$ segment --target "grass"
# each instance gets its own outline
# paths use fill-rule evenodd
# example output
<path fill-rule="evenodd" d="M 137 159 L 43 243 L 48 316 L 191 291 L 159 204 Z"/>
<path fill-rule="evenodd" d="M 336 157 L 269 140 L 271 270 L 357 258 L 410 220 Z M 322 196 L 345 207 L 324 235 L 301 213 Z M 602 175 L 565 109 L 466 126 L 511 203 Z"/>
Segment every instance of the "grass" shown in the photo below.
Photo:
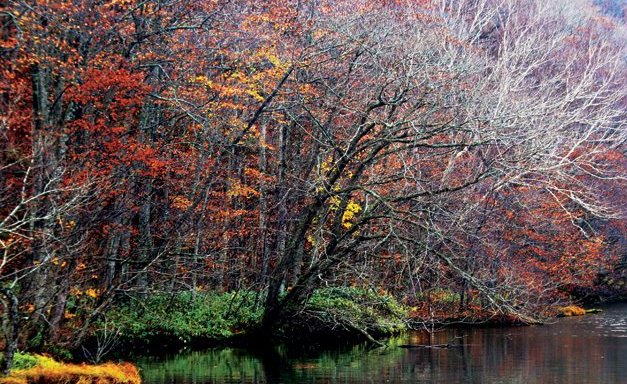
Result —
<path fill-rule="evenodd" d="M 4 378 L 0 378 L 0 384 L 26 384 L 30 383 L 45 384 L 141 384 L 141 379 L 138 370 L 132 363 L 107 363 L 98 365 L 76 364 L 66 364 L 58 362 L 49 357 L 40 355 L 30 355 L 35 362 L 35 365 L 23 368 L 18 366 L 13 369 L 8 376 Z"/>
<path fill-rule="evenodd" d="M 559 309 L 560 315 L 561 316 L 569 317 L 570 316 L 581 316 L 586 314 L 586 310 L 580 307 L 574 305 L 570 305 Z"/>
<path fill-rule="evenodd" d="M 13 359 L 13 369 L 25 369 L 33 367 L 38 364 L 38 360 L 37 356 L 29 353 L 15 352 Z"/>

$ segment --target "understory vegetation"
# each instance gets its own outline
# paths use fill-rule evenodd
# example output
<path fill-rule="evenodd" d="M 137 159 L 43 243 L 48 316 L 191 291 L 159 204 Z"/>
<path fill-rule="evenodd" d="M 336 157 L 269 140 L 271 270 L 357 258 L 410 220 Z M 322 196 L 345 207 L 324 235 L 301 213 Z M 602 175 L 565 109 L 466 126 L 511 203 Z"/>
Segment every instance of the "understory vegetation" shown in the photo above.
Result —
<path fill-rule="evenodd" d="M 262 314 L 260 298 L 257 293 L 240 291 L 218 295 L 214 293 L 198 292 L 181 292 L 170 294 L 155 294 L 145 301 L 139 300 L 116 307 L 106 317 L 108 327 L 119 330 L 119 340 L 127 345 L 139 345 L 157 342 L 159 347 L 168 342 L 180 345 L 196 340 L 219 341 L 232 337 L 258 326 Z M 104 329 L 104 323 L 97 328 Z"/>
<path fill-rule="evenodd" d="M 117 306 L 97 323 L 90 344 L 90 348 L 98 349 L 98 341 L 104 342 L 107 337 L 114 338 L 111 350 L 118 349 L 122 346 L 126 349 L 152 347 L 156 348 L 207 345 L 218 343 L 247 342 L 256 342 L 263 314 L 262 305 L 263 298 L 251 291 L 218 294 L 195 291 L 172 294 L 152 295 L 150 299 Z M 298 337 L 347 336 L 358 332 L 362 335 L 388 335 L 406 329 L 407 309 L 390 295 L 371 288 L 343 287 L 317 289 L 305 305 L 297 311 L 293 319 L 285 321 L 281 329 L 276 331 L 279 339 L 288 340 Z"/>

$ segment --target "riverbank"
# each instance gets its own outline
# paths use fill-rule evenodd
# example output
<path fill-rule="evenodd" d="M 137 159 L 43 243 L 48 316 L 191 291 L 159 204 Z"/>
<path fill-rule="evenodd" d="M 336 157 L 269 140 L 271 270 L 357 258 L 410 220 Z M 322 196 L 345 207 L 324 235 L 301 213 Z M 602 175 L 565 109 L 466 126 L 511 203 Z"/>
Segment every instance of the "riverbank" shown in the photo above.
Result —
<path fill-rule="evenodd" d="M 51 384 L 83 383 L 114 384 L 140 384 L 140 377 L 136 367 L 128 363 L 109 363 L 100 365 L 72 364 L 60 363 L 46 356 L 27 354 L 18 354 L 15 362 L 15 366 L 10 376 L 0 380 L 0 384 L 26 384 L 30 383 Z M 326 292 L 322 295 L 316 295 L 307 310 L 313 312 L 320 312 L 324 307 L 329 318 L 333 317 L 334 311 L 342 310 L 344 317 L 353 310 L 351 318 L 370 312 L 372 308 L 368 310 L 358 305 L 355 297 L 348 295 L 358 293 L 357 291 Z M 303 337 L 308 336 L 310 341 L 300 344 L 297 350 L 320 350 L 326 348 L 335 348 L 330 341 L 335 340 L 335 345 L 357 342 L 360 338 L 355 334 L 354 329 L 336 329 L 335 333 L 329 332 L 321 333 L 322 328 L 318 328 L 318 333 L 306 335 L 302 333 Z M 218 348 L 213 350 L 228 350 L 229 346 L 247 347 L 242 349 L 254 354 L 262 347 L 266 347 L 260 355 L 268 356 L 268 348 L 274 350 L 270 344 L 254 343 L 256 341 L 239 333 L 228 338 L 203 340 L 209 344 L 203 344 L 197 338 L 181 345 L 207 350 L 207 346 L 221 344 L 226 348 Z M 441 343 L 461 342 L 457 332 L 463 332 L 457 327 L 449 327 L 449 331 L 442 334 L 440 332 L 420 334 L 410 331 L 411 336 L 407 340 L 408 344 L 438 348 Z M 163 344 L 164 339 L 157 336 L 151 342 L 162 341 L 160 352 L 170 355 L 172 352 L 181 351 L 172 345 Z M 563 308 L 563 315 L 585 313 L 584 309 L 572 306 Z M 386 335 L 380 327 L 378 337 L 384 337 L 400 330 L 390 328 Z M 391 302 L 385 304 L 379 303 L 379 316 L 384 308 L 394 309 Z M 398 338 L 393 338 L 385 344 L 390 347 L 399 346 Z M 154 352 L 144 348 L 138 355 L 150 354 Z M 376 297 L 372 294 L 361 298 L 371 300 Z M 129 345 L 119 344 L 118 348 L 126 349 Z M 394 301 L 393 305 L 398 306 L 397 310 L 403 307 Z M 487 322 L 482 325 L 497 324 Z M 445 326 L 444 321 L 438 326 Z M 298 366 L 314 366 L 302 364 Z M 406 316 L 412 313 L 410 309 Z M 338 322 L 338 317 L 333 318 Z M 290 350 L 288 345 L 286 350 Z"/>
<path fill-rule="evenodd" d="M 32 354 L 18 354 L 13 367 L 8 376 L 0 379 L 0 384 L 28 384 L 32 383 L 43 384 L 69 384 L 73 383 L 88 384 L 94 383 L 101 384 L 141 384 L 141 378 L 138 369 L 132 363 L 107 363 L 98 365 L 61 363 L 47 356 Z"/>
<path fill-rule="evenodd" d="M 334 382 L 347 384 L 403 382 L 455 384 L 460 383 L 553 383 L 557 384 L 580 383 L 627 383 L 627 372 L 620 356 L 627 354 L 627 303 L 603 306 L 604 312 L 590 316 L 556 319 L 542 326 L 490 327 L 448 327 L 432 333 L 408 331 L 385 341 L 389 348 L 374 348 L 368 343 L 349 345 L 343 344 L 318 348 L 306 344 L 292 347 L 267 345 L 264 350 L 245 348 L 214 348 L 155 356 L 137 356 L 133 361 L 139 366 L 146 383 L 161 384 L 194 382 L 219 384 L 240 383 L 319 383 Z M 413 348 L 398 348 L 409 344 Z"/>
<path fill-rule="evenodd" d="M 339 339 L 346 341 L 378 340 L 408 329 L 438 329 L 448 326 L 492 326 L 536 324 L 563 314 L 559 307 L 546 308 L 536 313 L 537 318 L 522 318 L 513 314 L 493 312 L 470 306 L 462 310 L 452 294 L 441 293 L 429 298 L 429 302 L 411 306 L 396 299 L 385 291 L 370 288 L 350 287 L 330 287 L 315 291 L 305 306 L 299 309 L 296 316 L 284 320 L 271 335 L 258 333 L 259 326 L 263 313 L 263 296 L 251 291 L 242 291 L 219 294 L 202 292 L 188 292 L 169 295 L 154 295 L 146 301 L 136 301 L 117 306 L 106 315 L 107 322 L 97 326 L 108 331 L 108 335 L 95 333 L 91 341 L 86 344 L 86 350 L 96 353 L 105 336 L 116 339 L 110 342 L 125 351 L 150 349 L 156 351 L 205 348 L 209 346 L 249 346 L 272 339 L 276 342 L 317 343 L 335 342 Z"/>
<path fill-rule="evenodd" d="M 300 345 L 330 345 L 340 343 L 355 343 L 365 340 L 375 344 L 389 336 L 410 329 L 433 331 L 447 327 L 522 325 L 530 323 L 529 319 L 524 320 L 514 315 L 488 311 L 472 305 L 462 308 L 458 296 L 449 292 L 439 291 L 428 297 L 420 298 L 420 302 L 405 302 L 380 289 L 360 287 L 328 287 L 314 291 L 307 304 L 294 311 L 295 315 L 284 319 L 271 334 L 259 332 L 263 313 L 264 296 L 256 292 L 243 290 L 225 293 L 197 291 L 172 294 L 154 294 L 144 300 L 131 299 L 116 302 L 91 328 L 91 336 L 77 349 L 58 355 L 65 361 L 99 360 L 103 358 L 125 358 L 129 355 L 151 353 L 168 353 L 185 349 L 199 350 L 219 346 L 237 346 L 252 348 L 261 345 L 288 343 Z M 545 308 L 537 322 L 560 315 L 558 308 Z M 71 333 L 73 317 L 65 324 Z M 55 345 L 56 350 L 61 350 L 62 346 Z"/>
<path fill-rule="evenodd" d="M 263 296 L 251 291 L 242 291 L 219 294 L 202 292 L 188 292 L 169 295 L 154 295 L 146 301 L 134 301 L 118 305 L 105 315 L 106 321 L 96 325 L 96 329 L 107 330 L 107 334 L 97 330 L 84 347 L 94 355 L 106 336 L 111 339 L 109 345 L 115 344 L 117 350 L 123 349 L 128 352 L 150 349 L 155 351 L 203 348 L 221 345 L 234 345 L 249 346 L 260 343 L 275 342 L 313 342 L 320 343 L 339 339 L 357 341 L 384 337 L 407 329 L 409 308 L 396 300 L 391 296 L 373 289 L 353 287 L 330 287 L 315 291 L 305 306 L 298 310 L 298 317 L 287 318 L 279 324 L 271 336 L 258 331 L 263 314 Z"/>

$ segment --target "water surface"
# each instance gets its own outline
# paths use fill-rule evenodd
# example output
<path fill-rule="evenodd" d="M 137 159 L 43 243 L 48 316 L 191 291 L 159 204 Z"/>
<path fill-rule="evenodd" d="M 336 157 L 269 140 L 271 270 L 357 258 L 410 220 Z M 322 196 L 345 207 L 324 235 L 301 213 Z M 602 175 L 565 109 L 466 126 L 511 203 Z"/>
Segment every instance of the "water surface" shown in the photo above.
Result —
<path fill-rule="evenodd" d="M 170 356 L 155 358 L 142 358 L 137 360 L 146 384 L 225 384 L 229 383 L 262 384 L 326 383 L 330 384 L 387 383 L 548 383 L 554 384 L 627 383 L 627 304 L 608 306 L 603 313 L 582 317 L 560 319 L 553 324 L 527 327 L 448 329 L 433 333 L 412 332 L 389 341 L 390 347 L 373 349 L 364 344 L 350 347 L 342 346 L 321 350 L 311 346 L 296 348 L 261 348 L 255 351 L 234 348 L 216 349 L 200 352 L 185 352 Z M 417 345 L 450 344 L 455 346 L 448 348 L 429 347 L 399 348 L 404 344 Z"/>

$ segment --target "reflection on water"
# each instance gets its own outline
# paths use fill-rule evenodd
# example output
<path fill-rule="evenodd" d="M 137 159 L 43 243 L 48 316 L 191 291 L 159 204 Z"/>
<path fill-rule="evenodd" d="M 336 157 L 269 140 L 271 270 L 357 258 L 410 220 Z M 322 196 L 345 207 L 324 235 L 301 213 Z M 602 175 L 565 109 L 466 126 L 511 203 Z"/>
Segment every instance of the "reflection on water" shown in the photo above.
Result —
<path fill-rule="evenodd" d="M 390 340 L 390 348 L 370 349 L 365 345 L 329 350 L 304 350 L 296 351 L 280 348 L 252 351 L 231 348 L 188 353 L 164 358 L 145 358 L 137 360 L 146 384 L 223 384 L 230 383 L 263 384 L 322 383 L 336 384 L 371 383 L 573 383 L 627 383 L 627 304 L 608 307 L 604 313 L 583 317 L 562 319 L 551 325 L 524 327 L 453 330 L 449 329 L 434 334 L 412 333 Z M 403 344 L 448 344 L 452 339 L 456 346 L 449 348 L 398 348 Z"/>

